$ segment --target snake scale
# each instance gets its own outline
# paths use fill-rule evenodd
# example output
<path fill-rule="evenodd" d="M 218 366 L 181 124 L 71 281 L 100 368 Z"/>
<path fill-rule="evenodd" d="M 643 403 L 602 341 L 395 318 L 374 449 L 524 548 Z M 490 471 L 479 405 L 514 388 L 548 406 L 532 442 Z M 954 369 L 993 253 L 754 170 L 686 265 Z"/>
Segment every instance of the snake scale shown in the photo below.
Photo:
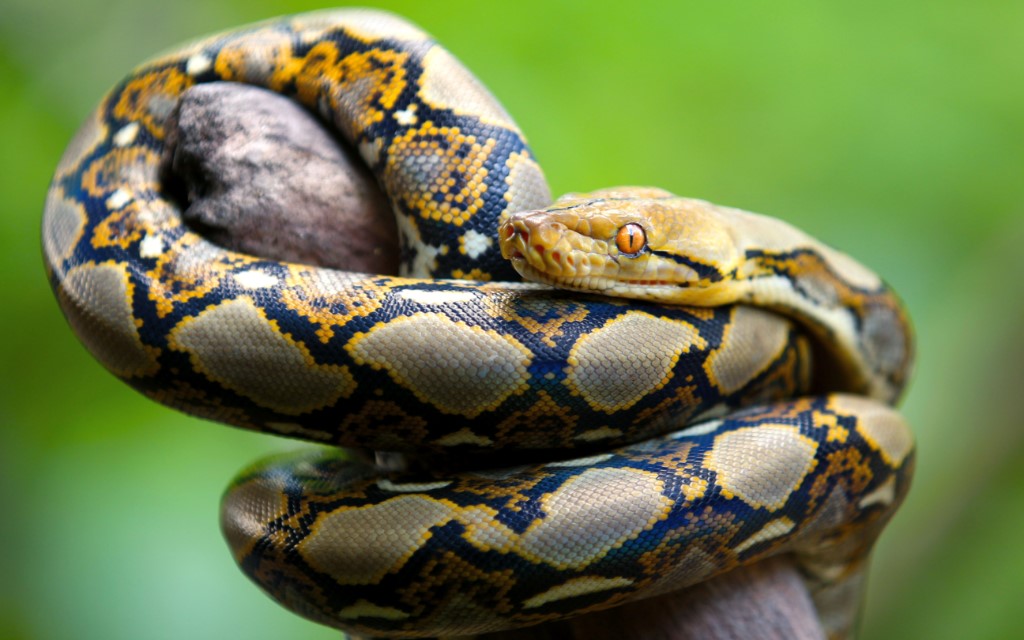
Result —
<path fill-rule="evenodd" d="M 346 9 L 284 18 L 199 41 L 141 66 L 110 92 L 73 140 L 59 164 L 46 202 L 42 232 L 46 268 L 61 307 L 75 333 L 106 368 L 153 400 L 198 416 L 246 428 L 358 449 L 426 455 L 439 468 L 388 469 L 326 449 L 287 455 L 257 463 L 237 476 L 223 499 L 221 527 L 242 570 L 283 605 L 313 620 L 353 633 L 386 637 L 470 634 L 550 621 L 687 586 L 770 555 L 790 552 L 798 562 L 831 635 L 851 632 L 870 545 L 909 489 L 914 441 L 894 409 L 912 362 L 910 326 L 898 300 L 874 273 L 780 221 L 638 187 L 551 198 L 538 163 L 508 113 L 462 65 L 415 26 L 387 13 Z M 162 185 L 160 167 L 168 120 L 183 92 L 197 83 L 224 80 L 258 85 L 293 97 L 339 130 L 372 169 L 392 204 L 401 234 L 403 277 L 343 272 L 246 256 L 213 245 L 182 223 L 181 204 Z M 586 291 L 574 293 L 520 281 L 516 270 L 533 279 Z"/>

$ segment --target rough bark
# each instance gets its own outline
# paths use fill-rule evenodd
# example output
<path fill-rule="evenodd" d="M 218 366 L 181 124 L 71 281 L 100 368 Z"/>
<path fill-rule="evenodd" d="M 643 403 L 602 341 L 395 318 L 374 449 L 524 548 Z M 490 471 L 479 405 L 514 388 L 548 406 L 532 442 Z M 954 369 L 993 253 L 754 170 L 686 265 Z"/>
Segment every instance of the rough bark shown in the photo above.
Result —
<path fill-rule="evenodd" d="M 165 181 L 183 200 L 185 219 L 210 239 L 226 247 L 269 258 L 375 273 L 393 273 L 398 263 L 395 224 L 381 192 L 363 164 L 318 119 L 288 99 L 260 89 L 235 84 L 217 83 L 197 86 L 186 93 L 171 129 L 171 143 L 165 160 Z M 824 636 L 806 589 L 792 563 L 783 557 L 741 569 L 689 589 L 560 622 L 514 631 L 478 636 L 479 640 L 612 639 L 719 640 L 747 638 L 812 639 Z"/>
<path fill-rule="evenodd" d="M 186 92 L 170 125 L 168 151 L 163 161 L 165 180 L 187 205 L 183 212 L 185 221 L 208 238 L 226 248 L 273 259 L 375 273 L 394 273 L 399 262 L 396 224 L 385 199 L 369 171 L 350 148 L 340 143 L 331 130 L 294 101 L 263 89 L 234 83 L 199 84 Z"/>

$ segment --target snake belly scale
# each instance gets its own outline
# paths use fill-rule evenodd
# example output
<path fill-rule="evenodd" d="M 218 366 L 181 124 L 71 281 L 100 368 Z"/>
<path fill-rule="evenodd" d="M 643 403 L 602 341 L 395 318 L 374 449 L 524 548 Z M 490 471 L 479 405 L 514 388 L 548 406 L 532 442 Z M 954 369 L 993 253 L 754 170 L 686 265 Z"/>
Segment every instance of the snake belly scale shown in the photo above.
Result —
<path fill-rule="evenodd" d="M 908 489 L 914 454 L 910 431 L 890 405 L 898 398 L 910 367 L 911 331 L 897 299 L 876 277 L 847 257 L 778 222 L 643 188 L 567 196 L 553 205 L 538 163 L 508 113 L 464 67 L 419 29 L 390 14 L 347 9 L 270 21 L 197 42 L 139 67 L 107 96 L 73 140 L 57 168 L 43 215 L 43 247 L 47 272 L 70 326 L 104 367 L 152 399 L 197 416 L 245 428 L 354 448 L 429 454 L 431 461 L 458 457 L 464 470 L 389 471 L 330 451 L 305 452 L 262 461 L 238 476 L 223 498 L 223 529 L 239 566 L 269 594 L 300 615 L 353 633 L 392 637 L 470 634 L 550 621 L 679 588 L 776 553 L 792 553 L 800 563 L 830 634 L 841 637 L 852 629 L 867 552 Z M 183 92 L 197 83 L 227 80 L 259 85 L 293 97 L 337 128 L 371 167 L 393 206 L 402 238 L 402 277 L 341 272 L 236 253 L 213 245 L 182 224 L 179 204 L 161 184 L 168 121 Z M 531 216 L 658 207 L 687 209 L 673 236 L 716 238 L 676 249 L 669 261 L 686 268 L 681 295 L 637 300 L 563 291 L 518 281 L 530 255 L 576 255 L 547 229 L 523 227 Z M 627 234 L 628 258 L 666 255 L 654 226 Z M 500 255 L 498 225 L 521 247 L 511 264 Z M 635 282 L 665 286 L 658 266 Z M 500 453 L 525 462 L 492 469 Z M 571 276 L 559 285 L 581 288 L 580 276 Z M 721 224 L 704 223 L 717 210 Z"/>

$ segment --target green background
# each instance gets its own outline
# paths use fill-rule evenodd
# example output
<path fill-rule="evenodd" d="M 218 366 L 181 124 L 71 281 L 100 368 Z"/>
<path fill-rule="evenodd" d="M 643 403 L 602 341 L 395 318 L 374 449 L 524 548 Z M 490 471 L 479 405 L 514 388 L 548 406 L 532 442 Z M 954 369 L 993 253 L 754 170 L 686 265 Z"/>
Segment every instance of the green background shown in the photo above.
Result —
<path fill-rule="evenodd" d="M 919 467 L 912 494 L 883 538 L 875 557 L 863 635 L 869 638 L 1002 638 L 1017 634 L 1024 595 L 1024 445 L 1018 412 L 1024 383 L 1022 248 L 1024 240 L 1024 3 L 991 1 L 807 2 L 561 3 L 525 0 L 517 2 L 380 2 L 430 30 L 486 82 L 527 132 L 556 192 L 639 183 L 784 217 L 877 269 L 902 293 L 915 319 L 920 351 L 918 370 L 904 407 L 919 437 Z M 248 0 L 157 2 L 6 0 L 0 30 L 0 272 L 4 305 L 0 315 L 0 638 L 334 638 L 338 635 L 293 616 L 269 601 L 236 570 L 216 527 L 219 494 L 234 472 L 264 452 L 297 447 L 296 443 L 211 425 L 156 406 L 119 383 L 90 359 L 68 330 L 45 283 L 39 252 L 39 219 L 49 176 L 67 140 L 108 87 L 136 63 L 187 38 L 278 14 L 318 8 L 316 3 Z"/>

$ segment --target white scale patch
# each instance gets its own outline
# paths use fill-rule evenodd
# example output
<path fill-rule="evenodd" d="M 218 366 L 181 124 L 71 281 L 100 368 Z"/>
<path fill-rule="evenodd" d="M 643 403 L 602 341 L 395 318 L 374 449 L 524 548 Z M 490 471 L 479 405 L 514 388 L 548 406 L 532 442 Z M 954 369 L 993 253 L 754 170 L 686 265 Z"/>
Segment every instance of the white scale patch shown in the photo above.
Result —
<path fill-rule="evenodd" d="M 403 276 L 417 278 L 429 278 L 434 270 L 437 256 L 442 253 L 441 248 L 426 244 L 422 242 L 420 233 L 415 221 L 409 216 L 398 213 L 395 217 L 397 223 L 399 235 L 405 238 L 408 245 L 414 248 L 414 254 L 408 264 L 402 264 L 405 269 Z"/>
<path fill-rule="evenodd" d="M 442 247 L 438 247 L 433 245 L 419 244 L 415 250 L 415 254 L 408 266 L 408 274 L 412 277 L 430 277 L 426 274 L 432 273 L 436 266 L 437 262 L 436 258 L 444 253 Z"/>
<path fill-rule="evenodd" d="M 705 435 L 712 433 L 720 428 L 724 421 L 719 420 L 711 420 L 691 426 L 673 433 L 668 436 L 672 439 L 681 439 Z"/>
<path fill-rule="evenodd" d="M 784 517 L 768 522 L 764 527 L 736 546 L 735 552 L 739 554 L 745 551 L 756 544 L 777 538 L 791 532 L 795 525 L 789 518 Z"/>
<path fill-rule="evenodd" d="M 378 137 L 370 140 L 365 140 L 359 143 L 358 148 L 360 155 L 368 165 L 374 165 L 378 162 L 382 147 L 382 141 Z"/>
<path fill-rule="evenodd" d="M 417 483 L 395 483 L 385 477 L 377 481 L 377 485 L 381 490 L 399 493 L 413 493 L 430 491 L 444 488 L 450 485 L 450 481 L 429 482 Z"/>
<path fill-rule="evenodd" d="M 106 206 L 113 211 L 121 208 L 131 201 L 132 197 L 130 193 L 122 189 L 118 189 L 110 195 L 106 201 Z"/>
<path fill-rule="evenodd" d="M 159 257 L 163 253 L 164 249 L 163 240 L 159 235 L 147 234 L 140 243 L 139 247 L 140 257 L 150 259 Z"/>
<path fill-rule="evenodd" d="M 584 466 L 592 466 L 608 460 L 613 457 L 609 452 L 608 454 L 601 454 L 569 460 L 553 462 L 546 465 L 549 468 L 565 467 Z"/>
<path fill-rule="evenodd" d="M 488 251 L 494 243 L 490 236 L 480 233 L 474 230 L 468 230 L 463 236 L 463 246 L 468 257 L 475 260 Z"/>
<path fill-rule="evenodd" d="M 593 576 L 595 577 L 587 577 L 575 578 L 559 585 L 553 587 L 542 593 L 532 597 L 524 601 L 524 609 L 537 608 L 549 603 L 572 597 L 631 586 L 634 580 L 623 577 L 609 578 Z"/>
<path fill-rule="evenodd" d="M 278 284 L 278 278 L 259 269 L 253 269 L 234 274 L 232 278 L 241 286 L 248 289 L 258 289 L 274 287 Z"/>
<path fill-rule="evenodd" d="M 394 118 L 399 125 L 406 126 L 411 126 L 416 124 L 418 120 L 416 113 L 417 104 L 412 104 L 407 109 L 396 111 L 393 115 Z"/>
<path fill-rule="evenodd" d="M 124 147 L 132 144 L 135 140 L 139 130 L 139 125 L 137 122 L 133 122 L 120 129 L 113 137 L 113 141 L 116 146 L 120 147 Z"/>
<path fill-rule="evenodd" d="M 212 64 L 212 60 L 206 55 L 202 53 L 191 56 L 186 63 L 186 73 L 191 76 L 196 76 L 209 70 Z"/>
<path fill-rule="evenodd" d="M 403 290 L 397 295 L 400 297 L 415 303 L 428 306 L 441 305 L 470 302 L 478 295 L 472 291 L 434 290 Z"/>
<path fill-rule="evenodd" d="M 862 497 L 858 504 L 859 509 L 865 509 L 876 504 L 884 507 L 889 505 L 895 500 L 895 476 L 890 476 L 884 483 L 875 490 L 868 494 Z"/>

